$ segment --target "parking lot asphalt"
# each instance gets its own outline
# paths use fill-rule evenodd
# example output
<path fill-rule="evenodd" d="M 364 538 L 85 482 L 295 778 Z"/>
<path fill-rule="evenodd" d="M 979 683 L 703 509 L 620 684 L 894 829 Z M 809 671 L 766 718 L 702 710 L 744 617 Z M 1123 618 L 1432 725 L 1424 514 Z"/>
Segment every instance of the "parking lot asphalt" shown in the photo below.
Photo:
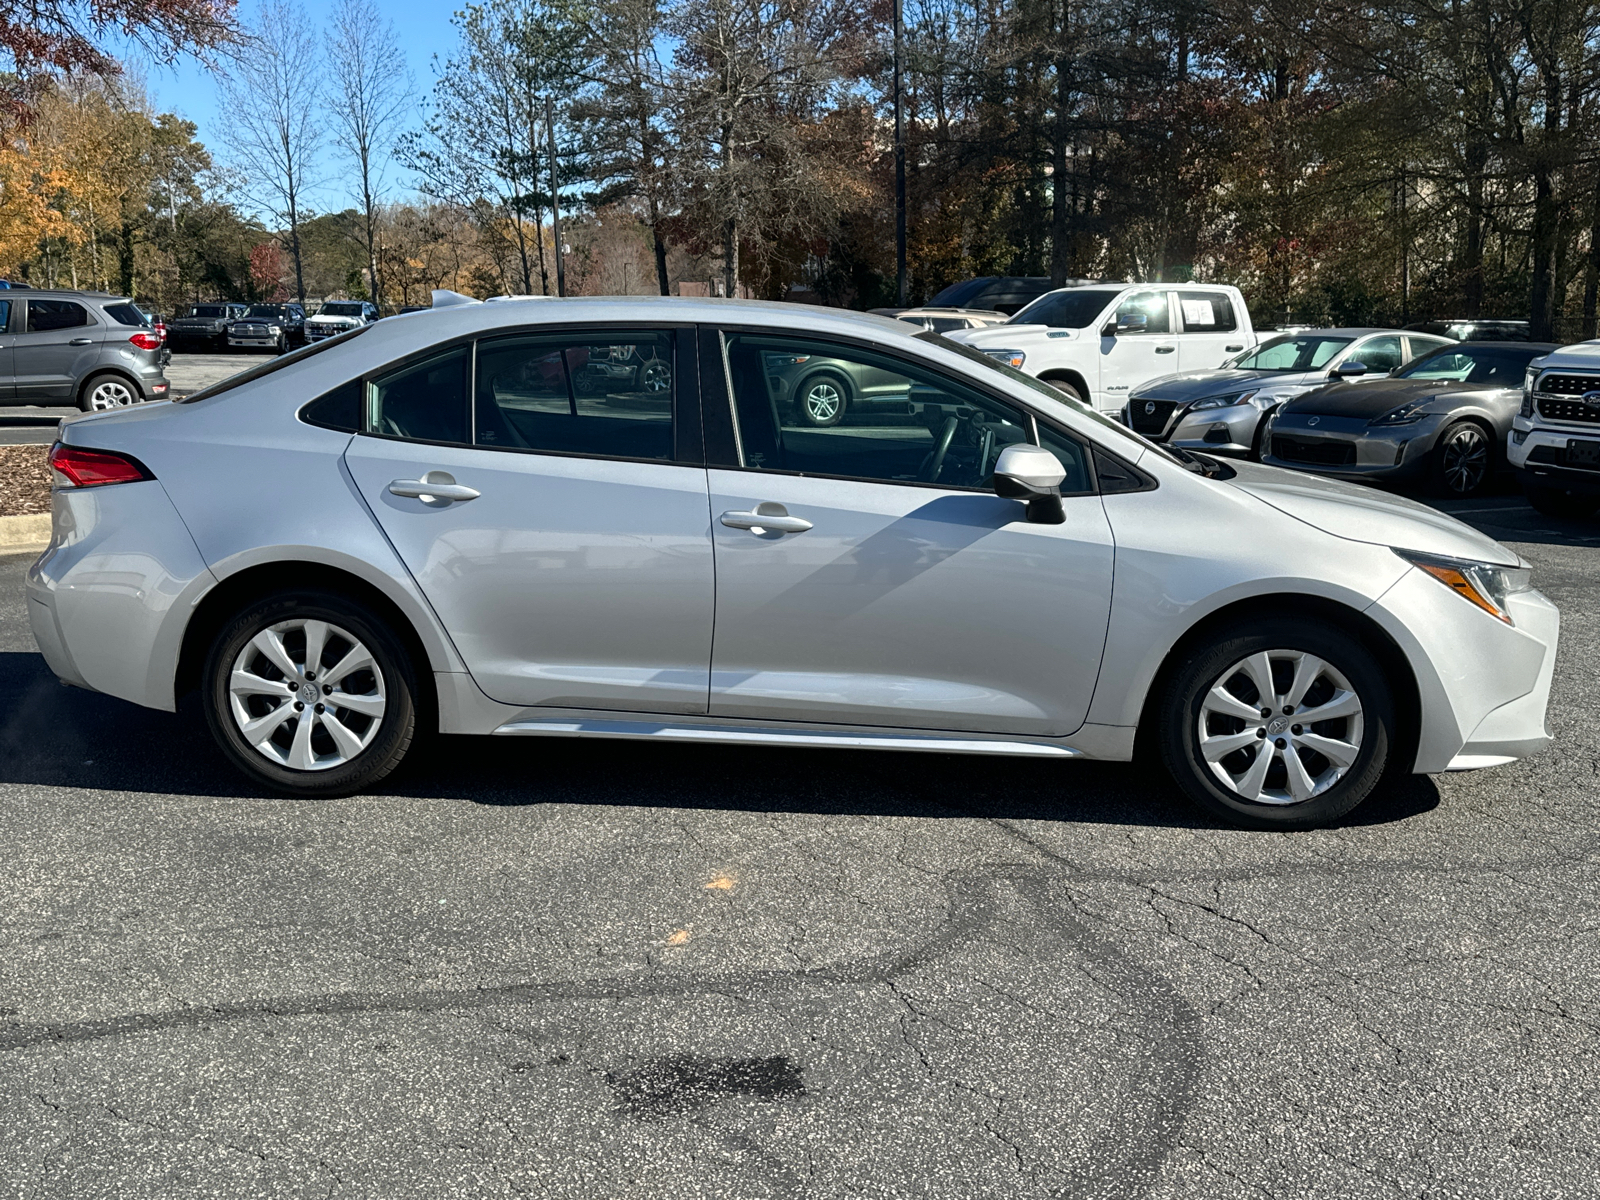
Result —
<path fill-rule="evenodd" d="M 255 364 L 264 355 L 245 352 L 210 354 L 176 352 L 166 371 L 175 398 L 186 395 L 224 379 Z M 47 407 L 34 406 L 0 407 L 0 444 L 29 444 L 48 445 L 55 440 L 60 420 L 79 411 L 75 406 Z"/>
<path fill-rule="evenodd" d="M 1269 835 L 1217 827 L 1138 767 L 874 753 L 443 738 L 374 796 L 300 803 L 255 792 L 225 766 L 192 706 L 162 714 L 56 684 L 35 652 L 22 609 L 23 557 L 0 561 L 0 1195 L 54 1197 L 1186 1197 L 1591 1197 L 1600 1191 L 1600 905 L 1597 696 L 1600 523 L 1556 523 L 1504 495 L 1454 508 L 1522 552 L 1565 617 L 1550 722 L 1558 744 L 1534 760 L 1485 772 L 1415 779 L 1328 831 Z"/>

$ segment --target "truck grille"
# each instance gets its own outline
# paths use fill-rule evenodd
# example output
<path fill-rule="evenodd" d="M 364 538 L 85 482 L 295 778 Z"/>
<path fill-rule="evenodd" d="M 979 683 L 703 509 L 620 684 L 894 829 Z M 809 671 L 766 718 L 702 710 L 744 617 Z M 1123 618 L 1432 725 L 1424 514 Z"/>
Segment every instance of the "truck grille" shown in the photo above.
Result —
<path fill-rule="evenodd" d="M 1148 436 L 1164 433 L 1173 412 L 1177 405 L 1172 401 L 1149 400 L 1135 397 L 1130 399 L 1128 408 L 1130 425 L 1135 431 Z"/>
<path fill-rule="evenodd" d="M 239 324 L 232 328 L 233 335 L 240 337 L 263 338 L 269 336 L 267 327 L 254 324 Z"/>
<path fill-rule="evenodd" d="M 1275 434 L 1272 440 L 1272 455 L 1280 460 L 1318 465 L 1353 465 L 1356 460 L 1356 448 L 1353 442 L 1328 439 L 1306 440 Z"/>

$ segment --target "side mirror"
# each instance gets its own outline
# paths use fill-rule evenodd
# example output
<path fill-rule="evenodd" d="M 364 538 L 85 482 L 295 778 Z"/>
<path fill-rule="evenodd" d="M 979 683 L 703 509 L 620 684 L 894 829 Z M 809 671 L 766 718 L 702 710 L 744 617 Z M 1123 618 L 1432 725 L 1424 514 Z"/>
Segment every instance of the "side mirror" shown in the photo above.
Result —
<path fill-rule="evenodd" d="M 1362 377 L 1368 373 L 1368 369 L 1365 364 L 1357 360 L 1352 360 L 1339 365 L 1332 373 L 1333 377 L 1342 379 Z"/>
<path fill-rule="evenodd" d="M 1049 451 L 1041 447 L 1020 443 L 1010 445 L 1001 451 L 993 472 L 994 488 L 997 495 L 1025 501 L 1027 519 L 1034 523 L 1059 524 L 1066 521 L 1060 498 L 1060 485 L 1064 480 L 1066 472 L 1060 461 Z"/>

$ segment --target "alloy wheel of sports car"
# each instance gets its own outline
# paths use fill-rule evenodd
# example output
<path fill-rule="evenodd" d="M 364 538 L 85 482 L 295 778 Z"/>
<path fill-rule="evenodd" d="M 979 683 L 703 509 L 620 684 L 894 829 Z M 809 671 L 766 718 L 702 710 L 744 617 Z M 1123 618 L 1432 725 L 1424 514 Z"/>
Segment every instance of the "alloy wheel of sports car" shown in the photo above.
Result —
<path fill-rule="evenodd" d="M 1440 437 L 1435 453 L 1435 480 L 1445 495 L 1464 497 L 1479 492 L 1489 479 L 1492 457 L 1490 441 L 1483 428 L 1473 421 L 1460 421 L 1447 428 Z"/>
<path fill-rule="evenodd" d="M 404 755 L 413 735 L 415 686 L 408 657 L 378 620 L 352 601 L 326 592 L 284 593 L 252 606 L 231 621 L 214 643 L 205 668 L 206 717 L 218 742 L 235 764 L 276 789 L 300 795 L 341 795 L 366 787 L 389 773 Z"/>

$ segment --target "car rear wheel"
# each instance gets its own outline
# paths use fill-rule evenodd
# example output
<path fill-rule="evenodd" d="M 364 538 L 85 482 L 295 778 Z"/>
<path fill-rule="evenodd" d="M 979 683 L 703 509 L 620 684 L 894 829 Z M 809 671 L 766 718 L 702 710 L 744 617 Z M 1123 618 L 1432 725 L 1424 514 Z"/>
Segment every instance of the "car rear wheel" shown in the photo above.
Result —
<path fill-rule="evenodd" d="M 363 790 L 389 774 L 403 758 L 415 734 L 416 686 L 411 660 L 382 621 L 356 602 L 331 592 L 286 591 L 251 605 L 228 623 L 213 643 L 204 668 L 204 705 L 210 730 L 227 757 L 246 774 L 279 791 L 302 796 L 340 796 Z"/>
<path fill-rule="evenodd" d="M 837 425 L 843 418 L 848 402 L 848 388 L 842 379 L 832 375 L 814 375 L 803 381 L 797 393 L 800 416 L 809 426 L 823 427 Z"/>
<path fill-rule="evenodd" d="M 1192 652 L 1170 676 L 1160 702 L 1158 735 L 1164 764 L 1182 790 L 1200 806 L 1234 823 L 1263 829 L 1301 829 L 1322 826 L 1347 814 L 1369 795 L 1383 775 L 1394 739 L 1394 711 L 1389 688 L 1378 663 L 1358 640 L 1336 627 L 1309 620 L 1284 619 L 1252 622 L 1220 631 L 1214 639 Z"/>
<path fill-rule="evenodd" d="M 1488 433 L 1474 421 L 1464 420 L 1453 423 L 1443 431 L 1434 450 L 1431 471 L 1435 490 L 1446 497 L 1466 497 L 1480 494 L 1492 478 L 1493 448 Z"/>
<path fill-rule="evenodd" d="M 103 411 L 131 406 L 140 400 L 136 389 L 121 376 L 110 374 L 100 374 L 91 377 L 85 384 L 80 394 L 79 407 L 84 412 Z"/>
<path fill-rule="evenodd" d="M 1534 486 L 1526 486 L 1524 490 L 1528 500 L 1534 509 L 1544 515 L 1560 519 L 1581 519 L 1592 515 L 1600 506 L 1600 496 L 1569 492 L 1563 489 Z"/>

